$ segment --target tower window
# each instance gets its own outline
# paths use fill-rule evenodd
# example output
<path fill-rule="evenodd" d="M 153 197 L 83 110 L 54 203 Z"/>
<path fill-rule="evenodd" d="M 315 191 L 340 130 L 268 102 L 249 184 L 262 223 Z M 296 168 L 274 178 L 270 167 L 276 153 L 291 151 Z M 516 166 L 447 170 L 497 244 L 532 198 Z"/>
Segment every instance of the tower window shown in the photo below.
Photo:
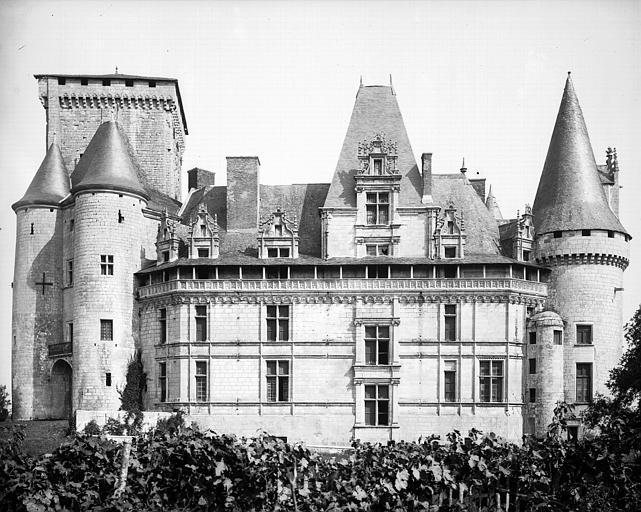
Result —
<path fill-rule="evenodd" d="M 587 229 L 583 229 L 581 234 L 583 235 L 581 236 L 590 236 L 591 234 L 591 230 Z"/>
<path fill-rule="evenodd" d="M 166 362 L 160 362 L 159 365 L 159 382 L 160 398 L 160 402 L 166 402 L 167 396 L 167 375 Z"/>
<path fill-rule="evenodd" d="M 206 341 L 207 337 L 207 306 L 196 306 L 195 318 L 196 326 L 196 341 Z"/>
<path fill-rule="evenodd" d="M 67 260 L 66 270 L 67 278 L 67 286 L 73 286 L 73 260 Z"/>
<path fill-rule="evenodd" d="M 102 81 L 102 85 L 105 86 L 110 86 L 111 84 L 111 80 L 107 79 L 103 79 Z"/>
<path fill-rule="evenodd" d="M 100 319 L 100 341 L 113 341 L 113 319 Z"/>
<path fill-rule="evenodd" d="M 73 343 L 74 333 L 73 326 L 73 322 L 69 322 L 68 324 L 67 322 L 67 339 L 68 343 Z"/>
<path fill-rule="evenodd" d="M 266 321 L 267 323 L 267 341 L 289 341 L 289 335 L 290 308 L 286 305 L 282 306 L 271 305 L 266 307 L 267 313 Z"/>
<path fill-rule="evenodd" d="M 114 255 L 101 255 L 101 266 L 100 264 L 101 271 L 101 275 L 113 275 L 114 269 Z"/>
<path fill-rule="evenodd" d="M 75 225 L 75 221 L 74 219 L 70 219 L 69 230 L 70 232 L 74 231 Z"/>
<path fill-rule="evenodd" d="M 608 233 L 608 238 L 614 238 L 614 232 L 609 230 Z"/>
<path fill-rule="evenodd" d="M 444 309 L 444 313 L 445 341 L 455 341 L 456 339 L 457 310 L 457 305 L 445 305 Z"/>
<path fill-rule="evenodd" d="M 456 361 L 444 361 L 444 400 L 447 402 L 455 402 L 457 394 L 456 392 L 457 372 L 457 365 Z"/>
<path fill-rule="evenodd" d="M 163 251 L 162 253 L 162 257 L 163 263 L 169 262 L 170 254 L 170 252 L 168 251 Z"/>
<path fill-rule="evenodd" d="M 592 325 L 576 325 L 576 344 L 583 345 L 592 345 L 593 341 L 592 330 Z"/>
<path fill-rule="evenodd" d="M 591 402 L 592 398 L 592 363 L 576 363 L 576 402 Z"/>
<path fill-rule="evenodd" d="M 268 402 L 289 402 L 289 382 L 290 376 L 289 365 L 289 361 L 285 360 L 273 360 L 271 361 L 266 361 L 266 365 L 267 369 L 266 374 L 266 397 Z"/>
<path fill-rule="evenodd" d="M 366 193 L 366 203 L 367 225 L 384 225 L 389 224 L 389 194 L 381 192 Z"/>
<path fill-rule="evenodd" d="M 503 361 L 480 361 L 480 398 L 481 402 L 503 402 Z"/>
<path fill-rule="evenodd" d="M 88 79 L 86 78 L 81 78 L 80 82 L 81 84 L 81 86 L 87 86 L 88 84 Z"/>
<path fill-rule="evenodd" d="M 529 388 L 529 403 L 535 403 L 536 401 L 536 388 Z"/>
<path fill-rule="evenodd" d="M 561 238 L 562 236 L 562 231 L 554 231 L 553 235 L 555 239 L 556 238 Z"/>
<path fill-rule="evenodd" d="M 534 331 L 530 332 L 529 333 L 529 344 L 536 344 L 537 342 L 537 333 Z"/>
<path fill-rule="evenodd" d="M 529 374 L 535 374 L 537 373 L 536 366 L 536 358 L 530 358 L 529 361 Z"/>
<path fill-rule="evenodd" d="M 152 80 L 151 79 L 148 83 L 148 84 L 150 88 L 155 88 L 156 86 L 156 81 Z"/>
<path fill-rule="evenodd" d="M 366 425 L 377 426 L 382 426 L 389 425 L 389 401 L 389 385 L 365 385 L 365 421 Z"/>
<path fill-rule="evenodd" d="M 118 210 L 118 223 L 123 223 L 125 219 L 121 212 L 121 210 Z"/>
<path fill-rule="evenodd" d="M 553 341 L 554 345 L 562 345 L 562 331 L 560 330 L 554 330 L 553 333 Z"/>
<path fill-rule="evenodd" d="M 125 86 L 128 87 L 133 87 L 134 85 L 134 81 L 131 79 L 126 79 L 125 82 Z"/>
<path fill-rule="evenodd" d="M 390 326 L 365 326 L 365 362 L 369 365 L 385 365 L 389 364 L 390 346 Z"/>
<path fill-rule="evenodd" d="M 160 344 L 165 344 L 167 341 L 167 309 L 162 307 L 159 311 L 159 318 L 160 340 Z"/>
<path fill-rule="evenodd" d="M 108 371 L 105 375 L 105 384 L 107 387 L 111 387 L 112 383 L 112 374 L 109 372 Z"/>
<path fill-rule="evenodd" d="M 33 235 L 34 235 L 34 223 L 31 223 L 30 228 L 30 234 Z"/>
<path fill-rule="evenodd" d="M 207 379 L 208 375 L 207 368 L 208 364 L 207 361 L 197 361 L 196 364 L 195 381 L 196 397 L 196 401 L 202 402 L 207 401 L 208 394 L 207 391 Z"/>

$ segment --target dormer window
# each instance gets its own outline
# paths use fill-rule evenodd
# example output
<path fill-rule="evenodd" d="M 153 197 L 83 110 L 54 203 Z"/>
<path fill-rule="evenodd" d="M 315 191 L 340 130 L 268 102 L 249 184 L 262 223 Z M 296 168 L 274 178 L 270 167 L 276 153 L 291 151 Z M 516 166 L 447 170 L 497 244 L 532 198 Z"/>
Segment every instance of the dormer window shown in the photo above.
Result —
<path fill-rule="evenodd" d="M 189 254 L 191 258 L 217 258 L 219 254 L 219 240 L 218 227 L 215 215 L 211 217 L 205 204 L 201 203 L 198 208 L 197 212 L 192 219 L 191 224 L 189 246 Z"/>
<path fill-rule="evenodd" d="M 169 262 L 170 260 L 170 251 L 163 251 L 162 254 L 162 259 L 163 263 Z"/>
<path fill-rule="evenodd" d="M 372 225 L 385 225 L 389 224 L 389 193 L 385 192 L 368 192 L 366 196 L 366 202 L 367 224 Z"/>
<path fill-rule="evenodd" d="M 281 225 L 274 225 L 274 235 L 278 237 L 282 237 L 283 235 L 283 226 Z"/>
<path fill-rule="evenodd" d="M 209 258 L 209 249 L 203 248 L 199 248 L 198 251 L 198 258 Z"/>
<path fill-rule="evenodd" d="M 367 256 L 390 256 L 390 248 L 389 244 L 366 244 L 366 252 Z"/>
<path fill-rule="evenodd" d="M 447 234 L 454 234 L 454 222 L 452 221 L 448 221 L 447 224 Z"/>
<path fill-rule="evenodd" d="M 268 248 L 267 253 L 268 251 L 268 258 L 289 258 L 290 256 L 290 248 L 281 247 L 279 248 Z"/>
<path fill-rule="evenodd" d="M 201 237 L 207 237 L 207 226 L 204 224 L 200 225 Z"/>
<path fill-rule="evenodd" d="M 378 158 L 374 159 L 373 160 L 373 174 L 378 175 L 382 175 L 383 173 L 383 163 L 382 159 Z"/>
<path fill-rule="evenodd" d="M 295 219 L 290 219 L 285 212 L 278 208 L 277 210 L 262 220 L 258 239 L 259 245 L 259 258 L 298 258 L 298 227 Z"/>
<path fill-rule="evenodd" d="M 463 219 L 462 215 L 457 215 L 457 209 L 452 203 L 448 207 L 443 209 L 436 222 L 436 227 L 434 235 L 435 251 L 438 258 L 444 258 L 448 259 L 464 257 L 464 249 L 466 241 L 466 237 Z"/>
<path fill-rule="evenodd" d="M 456 258 L 457 256 L 457 248 L 455 247 L 445 247 L 444 250 L 444 257 L 447 258 Z"/>

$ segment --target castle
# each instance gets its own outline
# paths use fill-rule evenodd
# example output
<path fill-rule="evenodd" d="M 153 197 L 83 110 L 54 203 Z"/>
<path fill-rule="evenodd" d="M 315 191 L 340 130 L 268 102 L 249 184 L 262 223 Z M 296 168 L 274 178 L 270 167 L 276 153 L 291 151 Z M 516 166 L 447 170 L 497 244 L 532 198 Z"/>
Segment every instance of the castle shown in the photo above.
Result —
<path fill-rule="evenodd" d="M 606 164 L 597 166 L 573 85 L 568 77 L 534 203 L 515 218 L 505 220 L 485 179 L 469 179 L 464 166 L 455 174 L 433 173 L 431 153 L 424 153 L 417 165 L 392 86 L 360 86 L 331 184 L 261 185 L 258 156 L 227 157 L 227 186 L 216 186 L 214 173 L 198 168 L 188 171 L 188 197 L 181 199 L 181 162 L 188 131 L 177 79 L 116 75 L 36 75 L 47 121 L 47 153 L 23 198 L 12 206 L 18 218 L 13 298 L 13 418 L 63 418 L 78 410 L 117 411 L 129 361 L 139 349 L 146 374 L 145 409 L 155 411 L 184 410 L 203 426 L 250 436 L 261 429 L 277 435 L 318 444 L 346 444 L 352 439 L 380 441 L 477 428 L 517 440 L 524 433 L 544 433 L 558 399 L 585 406 L 596 392 L 606 392 L 605 384 L 622 351 L 621 291 L 630 237 L 618 219 L 619 191 L 616 152 L 608 149 Z"/>

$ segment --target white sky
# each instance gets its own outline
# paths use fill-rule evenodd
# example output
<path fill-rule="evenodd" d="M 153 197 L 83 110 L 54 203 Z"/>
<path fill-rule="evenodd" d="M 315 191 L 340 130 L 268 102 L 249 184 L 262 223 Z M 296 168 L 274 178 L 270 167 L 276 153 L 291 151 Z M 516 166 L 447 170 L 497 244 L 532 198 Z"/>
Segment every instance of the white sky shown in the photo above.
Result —
<path fill-rule="evenodd" d="M 0 246 L 5 248 L 0 269 L 0 383 L 10 385 L 11 309 L 16 217 L 9 206 L 21 197 L 45 154 L 45 114 L 37 96 L 35 73 L 87 74 L 120 73 L 178 77 L 190 132 L 183 169 L 198 166 L 217 172 L 218 183 L 224 183 L 225 156 L 253 154 L 260 155 L 262 183 L 329 182 L 337 161 L 361 74 L 365 84 L 388 84 L 390 72 L 417 161 L 422 152 L 434 152 L 434 172 L 456 172 L 464 155 L 470 178 L 477 171 L 491 183 L 504 216 L 511 217 L 534 198 L 567 73 L 571 69 L 598 163 L 604 161 L 607 145 L 617 146 L 623 184 L 621 221 L 633 237 L 631 263 L 625 274 L 625 318 L 629 319 L 641 300 L 641 223 L 636 202 L 641 195 L 641 38 L 641 1 L 594 1 L 396 2 L 386 1 L 314 2 L 144 2 L 126 1 L 0 2 L 0 171 L 7 181 L 0 189 Z"/>

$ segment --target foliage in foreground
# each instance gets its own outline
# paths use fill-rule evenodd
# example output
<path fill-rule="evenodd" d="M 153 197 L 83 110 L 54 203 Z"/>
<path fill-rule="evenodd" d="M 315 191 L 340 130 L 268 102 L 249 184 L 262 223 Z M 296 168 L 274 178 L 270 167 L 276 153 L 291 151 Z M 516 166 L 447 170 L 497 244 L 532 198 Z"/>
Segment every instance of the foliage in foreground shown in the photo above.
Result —
<path fill-rule="evenodd" d="M 563 418 L 558 418 L 545 439 L 526 438 L 521 446 L 473 430 L 465 438 L 455 431 L 449 434 L 445 443 L 433 436 L 416 443 L 394 442 L 385 445 L 354 442 L 352 452 L 336 459 L 320 455 L 300 445 L 290 445 L 267 435 L 248 440 L 185 427 L 179 417 L 158 429 L 135 438 L 124 493 L 117 495 L 123 446 L 105 438 L 81 434 L 49 455 L 31 459 L 21 450 L 21 431 L 0 446 L 0 502 L 13 511 L 71 510 L 122 511 L 224 510 L 247 511 L 297 510 L 302 511 L 355 511 L 496 510 L 496 492 L 504 496 L 509 489 L 513 501 L 519 496 L 520 510 L 584 511 L 638 510 L 641 505 L 641 461 L 639 447 L 639 415 L 596 437 L 576 443 L 563 439 Z"/>

